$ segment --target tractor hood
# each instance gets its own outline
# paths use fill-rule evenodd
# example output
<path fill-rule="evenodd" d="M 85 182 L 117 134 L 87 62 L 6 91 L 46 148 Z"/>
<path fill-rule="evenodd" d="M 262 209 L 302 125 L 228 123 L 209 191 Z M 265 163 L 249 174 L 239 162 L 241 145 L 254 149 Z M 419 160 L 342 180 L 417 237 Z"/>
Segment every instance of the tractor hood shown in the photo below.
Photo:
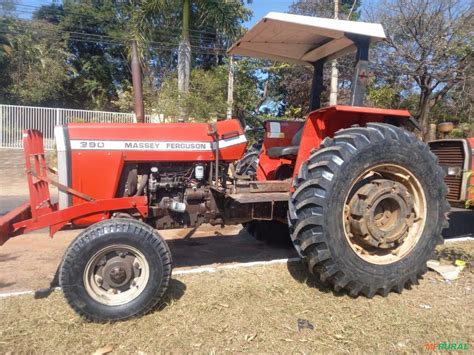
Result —
<path fill-rule="evenodd" d="M 247 141 L 239 121 L 233 119 L 218 122 L 213 124 L 201 123 L 126 124 L 122 123 L 80 123 L 57 126 L 55 130 L 58 164 L 58 181 L 65 186 L 79 190 L 98 198 L 113 197 L 118 185 L 121 174 L 122 167 L 128 163 L 153 162 L 171 162 L 175 164 L 186 162 L 203 163 L 216 161 L 217 146 L 220 162 L 231 162 L 241 158 L 246 148 Z M 60 209 L 73 205 L 72 196 L 62 191 L 59 194 L 59 205 Z"/>
<path fill-rule="evenodd" d="M 243 37 L 232 46 L 228 52 L 230 54 L 274 60 L 299 64 L 310 64 L 324 58 L 331 60 L 356 50 L 353 39 L 365 37 L 369 39 L 372 44 L 386 38 L 382 25 L 373 23 L 349 21 L 298 15 L 284 13 L 270 12 L 247 32 Z"/>

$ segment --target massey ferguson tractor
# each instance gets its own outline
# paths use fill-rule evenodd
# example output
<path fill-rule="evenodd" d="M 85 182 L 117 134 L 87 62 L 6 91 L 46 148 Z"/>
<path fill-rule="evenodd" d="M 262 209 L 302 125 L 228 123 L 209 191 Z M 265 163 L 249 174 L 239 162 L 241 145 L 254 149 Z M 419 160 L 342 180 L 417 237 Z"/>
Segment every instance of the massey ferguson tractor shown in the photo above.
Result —
<path fill-rule="evenodd" d="M 249 175 L 232 174 L 232 165 L 241 159 L 246 149 L 247 141 L 239 121 L 233 119 L 211 123 L 137 124 L 69 124 L 56 127 L 57 181 L 50 177 L 52 170 L 46 165 L 41 132 L 34 130 L 24 131 L 24 147 L 30 201 L 0 218 L 0 245 L 10 238 L 48 226 L 51 236 L 63 228 L 85 227 L 66 251 L 59 270 L 59 281 L 67 302 L 81 316 L 96 322 L 124 320 L 147 313 L 157 305 L 169 285 L 172 269 L 171 252 L 158 230 L 195 227 L 203 223 L 215 225 L 245 224 L 250 233 L 289 234 L 296 250 L 306 262 L 310 271 L 337 291 L 345 291 L 351 296 L 363 295 L 370 298 L 377 294 L 385 296 L 391 291 L 400 292 L 417 281 L 426 270 L 426 263 L 440 242 L 449 206 L 445 197 L 447 193 L 443 170 L 429 147 L 404 128 L 413 124 L 409 111 L 363 107 L 369 45 L 385 38 L 382 25 L 275 13 L 269 13 L 228 50 L 232 54 L 314 66 L 314 74 L 311 96 L 311 112 L 305 121 L 269 121 L 265 123 L 265 135 L 255 174 Z M 320 107 L 323 63 L 353 51 L 357 54 L 350 106 Z M 58 202 L 52 202 L 48 188 L 52 182 L 59 188 Z"/>

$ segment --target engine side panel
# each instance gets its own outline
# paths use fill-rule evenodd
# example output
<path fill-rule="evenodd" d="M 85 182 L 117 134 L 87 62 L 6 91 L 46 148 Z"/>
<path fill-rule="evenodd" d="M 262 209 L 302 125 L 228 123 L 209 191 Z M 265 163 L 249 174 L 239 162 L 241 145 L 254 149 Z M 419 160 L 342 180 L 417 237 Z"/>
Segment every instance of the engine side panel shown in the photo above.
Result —
<path fill-rule="evenodd" d="M 112 198 L 117 196 L 124 166 L 130 164 L 153 166 L 156 163 L 182 164 L 199 162 L 206 163 L 215 161 L 215 138 L 208 134 L 214 129 L 207 123 L 179 123 L 177 124 L 73 124 L 60 128 L 61 135 L 57 136 L 58 142 L 62 140 L 58 146 L 59 180 L 64 182 L 67 186 L 84 193 L 96 199 Z M 215 123 L 218 140 L 220 162 L 224 163 L 237 160 L 243 155 L 247 142 L 238 120 L 227 120 Z M 78 197 L 60 192 L 60 209 L 85 202 Z M 105 214 L 89 216 L 73 222 L 78 225 L 86 225 L 111 217 Z"/>
<path fill-rule="evenodd" d="M 210 161 L 215 160 L 215 154 L 213 137 L 209 135 L 210 125 L 205 123 L 177 123 L 175 124 L 69 124 L 68 127 L 70 143 L 72 151 L 123 151 L 125 160 L 142 161 Z M 219 136 L 220 160 L 231 161 L 240 159 L 246 147 L 246 138 L 238 120 L 227 120 L 216 123 L 217 132 Z"/>

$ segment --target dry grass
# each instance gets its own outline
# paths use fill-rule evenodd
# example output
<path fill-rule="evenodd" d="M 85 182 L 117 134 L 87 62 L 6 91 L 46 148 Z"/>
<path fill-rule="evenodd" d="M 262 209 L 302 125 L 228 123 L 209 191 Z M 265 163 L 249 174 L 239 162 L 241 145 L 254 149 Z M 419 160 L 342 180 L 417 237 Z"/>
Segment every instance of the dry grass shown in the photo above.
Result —
<path fill-rule="evenodd" d="M 31 295 L 0 300 L 0 351 L 56 353 L 76 352 L 90 353 L 110 343 L 116 352 L 155 352 L 169 350 L 180 352 L 281 352 L 356 353 L 423 352 L 425 342 L 455 341 L 468 342 L 471 351 L 474 346 L 474 305 L 473 288 L 474 274 L 471 268 L 464 269 L 460 279 L 450 284 L 443 281 L 433 272 L 428 273 L 420 285 L 400 295 L 391 293 L 386 299 L 378 296 L 371 300 L 362 297 L 352 299 L 343 294 L 335 294 L 320 284 L 308 280 L 307 271 L 298 263 L 224 271 L 210 274 L 183 275 L 174 280 L 164 308 L 142 318 L 120 323 L 103 325 L 87 323 L 76 316 L 65 303 L 60 292 L 55 292 L 46 298 L 35 300 Z M 474 255 L 474 243 L 469 242 L 440 248 L 440 255 L 449 258 L 463 257 L 472 259 Z M 296 322 L 301 318 L 310 321 L 316 328 L 298 331 Z M 422 304 L 432 308 L 423 308 Z"/>

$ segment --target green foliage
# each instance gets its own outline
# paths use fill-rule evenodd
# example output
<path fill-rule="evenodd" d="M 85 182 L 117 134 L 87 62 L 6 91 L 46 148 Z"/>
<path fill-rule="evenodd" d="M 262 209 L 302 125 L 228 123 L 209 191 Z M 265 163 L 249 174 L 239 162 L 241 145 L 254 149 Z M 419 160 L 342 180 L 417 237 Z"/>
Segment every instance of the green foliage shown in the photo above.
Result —
<path fill-rule="evenodd" d="M 313 16 L 330 18 L 334 18 L 334 0 L 294 0 L 290 7 L 290 12 L 309 16 Z M 339 19 L 346 19 L 350 16 L 350 20 L 357 20 L 360 16 L 360 8 L 363 1 L 345 0 L 339 0 Z"/>
<path fill-rule="evenodd" d="M 396 109 L 401 108 L 401 103 L 400 90 L 395 84 L 379 83 L 374 79 L 376 78 L 371 78 L 368 83 L 367 88 L 367 101 L 368 105 L 372 107 L 387 108 L 391 108 Z"/>
<path fill-rule="evenodd" d="M 16 97 L 15 102 L 26 104 L 40 104 L 62 99 L 63 95 L 63 88 L 69 82 L 68 73 L 69 69 L 68 62 L 70 56 L 66 50 L 65 39 L 48 23 L 40 21 L 32 21 L 36 27 L 48 35 L 39 35 L 34 31 L 22 31 L 20 22 L 10 23 L 9 28 L 17 34 L 10 38 L 11 51 L 5 64 L 10 80 L 10 86 L 3 88 L 5 97 Z"/>
<path fill-rule="evenodd" d="M 128 37 L 127 26 L 130 15 L 127 7 L 115 5 L 113 1 L 107 0 L 99 2 L 65 0 L 58 18 L 50 19 L 51 14 L 57 14 L 59 11 L 50 11 L 45 13 L 48 19 L 54 22 L 58 20 L 58 25 L 61 30 L 83 33 L 93 40 L 88 42 L 72 39 L 68 40 L 68 49 L 73 55 L 71 63 L 74 69 L 74 74 L 71 79 L 71 83 L 66 89 L 68 93 L 68 102 L 77 107 L 86 107 L 92 109 L 112 109 L 111 101 L 117 99 L 122 83 L 127 83 L 131 77 L 129 72 L 128 61 L 126 54 L 126 47 L 107 42 L 100 41 L 102 35 L 106 35 L 124 39 Z M 41 12 L 37 12 L 36 16 L 42 16 Z"/>
<path fill-rule="evenodd" d="M 450 136 L 453 138 L 464 138 L 465 136 L 462 130 L 458 128 L 455 128 L 450 132 Z"/>
<path fill-rule="evenodd" d="M 246 0 L 190 0 L 190 13 L 189 23 L 190 27 L 193 31 L 200 30 L 205 31 L 210 35 L 219 36 L 225 40 L 232 41 L 242 33 L 241 23 L 250 19 L 251 11 L 245 6 Z M 158 18 L 168 27 L 182 28 L 183 12 L 183 8 L 184 0 L 144 0 L 137 9 L 140 13 L 139 17 L 145 21 L 151 18 L 157 19 Z M 190 40 L 193 43 L 198 43 L 198 39 L 194 34 Z M 202 38 L 208 42 L 212 37 Z"/>
<path fill-rule="evenodd" d="M 472 96 L 473 88 L 473 82 L 471 80 L 462 85 L 457 86 L 452 89 L 440 100 L 434 105 L 431 111 L 431 121 L 437 123 L 447 121 L 457 122 L 468 125 L 473 122 L 473 109 L 474 109 Z M 469 131 L 469 126 L 466 131 Z"/>
<path fill-rule="evenodd" d="M 379 82 L 395 85 L 400 95 L 401 101 L 417 97 L 412 111 L 422 127 L 424 139 L 429 137 L 429 124 L 436 121 L 451 120 L 456 116 L 470 117 L 472 113 L 472 104 L 467 104 L 469 95 L 470 78 L 472 74 L 473 53 L 472 30 L 472 19 L 474 8 L 467 2 L 460 0 L 387 0 L 380 2 L 371 21 L 383 23 L 388 39 L 376 47 L 376 76 Z"/>
<path fill-rule="evenodd" d="M 198 68 L 191 73 L 190 93 L 189 93 L 186 101 L 187 111 L 193 113 L 193 116 L 201 120 L 209 117 L 214 118 L 225 118 L 227 107 L 227 66 L 220 66 L 207 71 Z"/>
<path fill-rule="evenodd" d="M 0 33 L 0 61 L 6 60 L 10 55 L 11 57 L 12 51 L 11 44 L 7 37 L 3 34 Z"/>
<path fill-rule="evenodd" d="M 165 79 L 158 93 L 158 98 L 153 108 L 157 113 L 162 113 L 166 116 L 179 116 L 180 112 L 180 105 L 185 108 L 191 118 L 198 121 L 208 121 L 213 119 L 225 117 L 227 106 L 227 74 L 225 65 L 208 70 L 198 69 L 194 69 L 191 74 L 191 86 L 188 94 L 178 93 L 177 80 L 176 75 L 172 75 Z"/>
<path fill-rule="evenodd" d="M 261 60 L 250 58 L 242 58 L 235 62 L 234 79 L 234 105 L 233 109 L 234 117 L 238 117 L 244 120 L 244 117 L 248 115 L 248 112 L 258 112 L 258 110 L 264 100 L 262 89 L 262 82 L 260 79 L 261 69 L 266 64 Z"/>
<path fill-rule="evenodd" d="M 191 75 L 190 91 L 187 95 L 183 94 L 179 95 L 177 88 L 177 79 L 176 75 L 170 75 L 163 83 L 159 91 L 156 103 L 153 106 L 153 112 L 163 113 L 167 116 L 178 116 L 180 102 L 187 110 L 190 117 L 200 121 L 206 121 L 217 118 L 220 119 L 225 117 L 227 109 L 227 90 L 228 68 L 225 64 L 208 70 L 198 69 L 192 70 Z M 242 72 L 238 71 L 235 81 L 234 110 L 237 116 L 239 112 L 246 112 L 253 109 L 253 105 L 258 99 L 256 92 L 256 81 L 251 72 Z"/>
<path fill-rule="evenodd" d="M 153 86 L 149 78 L 145 77 L 143 81 L 143 89 L 142 89 L 144 101 L 144 106 L 146 114 L 153 114 L 158 112 L 154 109 L 158 100 L 158 92 Z M 118 96 L 116 100 L 112 101 L 112 104 L 116 107 L 118 111 L 123 112 L 134 112 L 134 99 L 132 87 L 129 85 L 122 90 L 118 92 Z"/>
<path fill-rule="evenodd" d="M 188 94 L 179 94 L 177 86 L 177 76 L 175 72 L 168 75 L 162 82 L 158 90 L 154 89 L 149 81 L 145 80 L 143 90 L 145 111 L 150 114 L 162 114 L 166 117 L 178 117 L 180 113 L 180 104 L 187 109 L 191 118 L 200 121 L 206 121 L 224 118 L 227 110 L 228 65 L 222 65 L 206 70 L 197 68 L 192 70 L 190 90 Z M 252 111 L 259 102 L 259 97 L 256 89 L 258 80 L 253 69 L 253 64 L 246 60 L 237 62 L 238 69 L 235 74 L 234 99 L 234 116 L 244 120 L 246 113 Z M 129 112 L 133 110 L 133 93 L 131 87 L 127 88 L 119 93 L 118 99 L 113 102 L 122 112 Z"/>
<path fill-rule="evenodd" d="M 182 16 L 182 0 L 153 0 L 118 2 L 114 0 L 94 1 L 65 0 L 40 7 L 33 15 L 32 21 L 15 18 L 15 1 L 7 1 L 0 3 L 0 10 L 4 16 L 0 20 L 1 29 L 7 32 L 0 34 L 0 97 L 3 102 L 57 106 L 58 105 L 88 109 L 114 110 L 118 109 L 130 111 L 132 99 L 129 46 L 131 39 L 138 41 L 144 80 L 143 88 L 147 113 L 156 108 L 157 97 L 167 91 L 166 99 L 170 101 L 174 95 L 168 87 L 177 67 L 176 55 L 179 41 Z M 192 67 L 207 69 L 222 65 L 224 61 L 223 49 L 243 31 L 241 25 L 251 14 L 244 1 L 192 0 L 190 27 L 190 39 L 193 50 Z M 191 94 L 186 100 L 201 117 L 214 106 L 213 111 L 222 111 L 222 99 L 227 90 L 211 93 L 213 100 L 199 101 Z M 201 90 L 201 86 L 213 88 L 217 86 L 210 76 L 201 76 L 196 72 L 196 82 L 191 85 L 194 90 Z M 166 106 L 166 111 L 172 112 L 182 98 Z M 13 41 L 17 47 L 9 45 Z"/>

